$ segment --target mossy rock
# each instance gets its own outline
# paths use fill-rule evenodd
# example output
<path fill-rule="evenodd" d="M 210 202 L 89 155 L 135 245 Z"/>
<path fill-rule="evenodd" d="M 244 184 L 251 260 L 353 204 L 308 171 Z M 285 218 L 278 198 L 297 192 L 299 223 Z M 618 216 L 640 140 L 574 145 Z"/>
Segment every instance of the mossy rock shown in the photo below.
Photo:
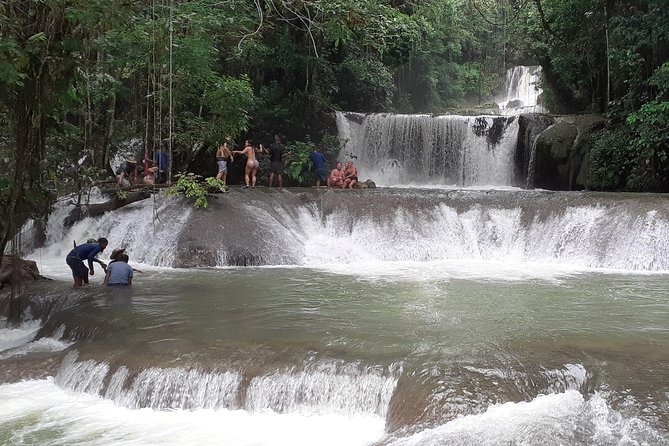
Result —
<path fill-rule="evenodd" d="M 572 179 L 577 175 L 572 175 L 574 164 L 574 143 L 578 135 L 578 130 L 574 125 L 562 122 L 554 124 L 541 133 L 537 140 L 536 147 L 536 163 L 535 167 L 536 175 L 535 187 L 557 190 L 570 190 L 573 183 Z M 580 164 L 580 158 L 577 163 Z"/>
<path fill-rule="evenodd" d="M 553 160 L 558 161 L 564 161 L 568 159 L 571 153 L 575 141 L 578 135 L 578 129 L 573 125 L 569 123 L 557 123 L 546 129 L 539 137 L 537 144 L 537 150 L 541 151 L 541 155 L 548 156 Z"/>

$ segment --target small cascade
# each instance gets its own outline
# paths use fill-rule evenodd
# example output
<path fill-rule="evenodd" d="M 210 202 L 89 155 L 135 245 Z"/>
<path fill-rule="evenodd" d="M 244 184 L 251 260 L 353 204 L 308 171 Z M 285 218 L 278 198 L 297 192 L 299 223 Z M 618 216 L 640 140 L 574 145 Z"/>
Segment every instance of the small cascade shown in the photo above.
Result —
<path fill-rule="evenodd" d="M 544 91 L 540 88 L 542 70 L 540 66 L 517 66 L 507 70 L 504 87 L 504 95 L 499 98 L 498 103 L 500 109 L 504 115 L 517 115 L 523 113 L 544 113 L 548 111 L 540 104 L 540 97 Z"/>
<path fill-rule="evenodd" d="M 449 115 L 441 116 L 415 115 L 336 113 L 340 140 L 347 141 L 339 156 L 340 160 L 355 160 L 362 178 L 371 178 L 381 185 L 410 185 L 507 186 L 512 184 L 514 172 L 514 156 L 518 131 L 518 123 L 516 117 L 476 116 L 478 117 Z"/>
<path fill-rule="evenodd" d="M 348 416 L 364 414 L 385 417 L 398 380 L 392 372 L 383 373 L 375 368 L 371 369 L 355 364 L 326 364 L 310 365 L 303 370 L 278 371 L 267 375 L 245 377 L 240 371 L 205 371 L 194 368 L 147 368 L 132 373 L 125 365 L 113 370 L 109 363 L 90 360 L 79 360 L 78 352 L 69 352 L 63 361 L 55 379 L 57 386 L 68 390 L 100 396 L 113 401 L 118 405 L 132 409 L 149 408 L 156 410 L 242 409 L 252 412 L 262 412 L 268 410 L 278 413 L 295 413 L 306 415 L 340 414 Z"/>
<path fill-rule="evenodd" d="M 65 220 L 74 207 L 69 199 L 60 200 L 54 207 L 48 221 L 45 247 L 32 254 L 40 266 L 44 261 L 44 271 L 48 274 L 52 274 L 50 263 L 61 262 L 72 248 L 74 241 L 78 244 L 85 243 L 88 238 L 106 237 L 110 242 L 110 248 L 98 258 L 106 262 L 112 249 L 124 247 L 133 263 L 144 263 L 157 266 L 175 266 L 176 241 L 191 213 L 191 206 L 184 206 L 181 200 L 167 198 L 162 195 L 157 195 L 152 199 L 143 200 L 96 218 L 85 218 L 69 228 L 64 225 Z M 104 197 L 97 193 L 90 198 L 90 204 L 106 201 L 110 197 Z"/>

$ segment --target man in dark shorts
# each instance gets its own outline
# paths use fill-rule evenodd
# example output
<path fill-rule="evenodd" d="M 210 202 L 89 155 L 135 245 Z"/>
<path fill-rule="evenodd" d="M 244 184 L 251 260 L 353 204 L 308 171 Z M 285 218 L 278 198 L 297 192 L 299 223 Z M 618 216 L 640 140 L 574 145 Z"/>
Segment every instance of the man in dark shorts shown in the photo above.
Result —
<path fill-rule="evenodd" d="M 79 287 L 88 282 L 88 275 L 94 275 L 94 270 L 93 263 L 97 254 L 104 251 L 108 244 L 107 238 L 99 238 L 96 243 L 87 243 L 82 245 L 76 246 L 73 250 L 69 252 L 66 258 L 66 262 L 72 271 L 74 282 L 74 288 Z M 84 259 L 88 261 L 88 268 L 83 264 Z"/>
<path fill-rule="evenodd" d="M 316 176 L 316 189 L 318 190 L 320 187 L 320 183 L 323 182 L 327 184 L 329 174 L 325 165 L 325 158 L 322 152 L 316 147 L 310 156 L 310 159 L 313 166 L 313 170 Z"/>
<path fill-rule="evenodd" d="M 274 135 L 274 143 L 270 145 L 269 150 L 271 164 L 270 167 L 269 188 L 273 186 L 274 177 L 275 173 L 278 177 L 279 191 L 282 191 L 282 177 L 284 166 L 283 159 L 285 148 L 281 143 L 280 135 Z M 285 156 L 290 155 L 287 152 Z"/>

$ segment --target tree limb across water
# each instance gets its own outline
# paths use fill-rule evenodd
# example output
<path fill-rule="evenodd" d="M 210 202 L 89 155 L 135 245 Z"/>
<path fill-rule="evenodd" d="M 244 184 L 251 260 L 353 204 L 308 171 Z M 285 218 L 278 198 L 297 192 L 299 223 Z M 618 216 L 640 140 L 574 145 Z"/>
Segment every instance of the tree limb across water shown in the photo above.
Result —
<path fill-rule="evenodd" d="M 79 221 L 86 217 L 95 217 L 100 216 L 109 211 L 115 210 L 132 203 L 149 198 L 151 195 L 149 189 L 145 190 L 128 193 L 126 197 L 122 199 L 116 196 L 107 202 L 85 206 L 80 206 L 73 209 L 65 219 L 64 222 L 65 227 L 70 227 Z"/>

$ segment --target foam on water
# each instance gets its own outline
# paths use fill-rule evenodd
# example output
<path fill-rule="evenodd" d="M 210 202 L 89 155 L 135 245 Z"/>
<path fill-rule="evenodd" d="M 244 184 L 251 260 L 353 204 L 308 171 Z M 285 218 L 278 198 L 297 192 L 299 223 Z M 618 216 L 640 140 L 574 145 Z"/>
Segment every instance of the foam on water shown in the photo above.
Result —
<path fill-rule="evenodd" d="M 65 278 L 72 274 L 63 260 L 72 249 L 74 241 L 78 244 L 85 243 L 86 239 L 104 236 L 110 240 L 109 250 L 98 257 L 108 263 L 108 255 L 113 248 L 124 247 L 129 256 L 131 264 L 144 263 L 155 266 L 170 267 L 174 265 L 175 249 L 167 246 L 167 242 L 173 243 L 190 216 L 191 207 L 183 205 L 180 200 L 174 200 L 158 195 L 152 198 L 129 205 L 98 218 L 85 218 L 69 228 L 64 227 L 63 222 L 72 210 L 67 201 L 56 206 L 49 219 L 46 246 L 33 252 L 28 258 L 36 261 L 45 275 Z M 102 271 L 98 268 L 98 274 Z"/>
<path fill-rule="evenodd" d="M 135 445 L 186 445 L 221 444 L 233 446 L 294 445 L 368 445 L 381 438 L 384 432 L 384 419 L 378 416 L 362 415 L 357 416 L 281 414 L 271 411 L 253 413 L 243 410 L 212 409 L 160 411 L 149 409 L 135 410 L 115 405 L 112 401 L 90 395 L 64 391 L 54 383 L 53 378 L 0 385 L 0 438 L 6 438 L 9 444 L 35 444 L 66 445 L 77 444 L 98 445 L 120 444 Z"/>
<path fill-rule="evenodd" d="M 454 280 L 470 280 L 500 282 L 514 282 L 534 280 L 542 280 L 552 282 L 558 282 L 564 278 L 582 273 L 589 270 L 582 268 L 577 268 L 564 265 L 533 263 L 531 267 L 526 264 L 519 262 L 513 263 L 498 261 L 445 260 L 441 261 L 392 261 L 384 262 L 368 261 L 356 262 L 353 269 L 351 263 L 336 263 L 322 264 L 311 267 L 330 273 L 344 275 L 360 276 L 361 280 L 387 282 L 434 282 Z"/>
<path fill-rule="evenodd" d="M 25 322 L 18 327 L 7 327 L 4 319 L 0 318 L 0 352 L 4 352 L 7 350 L 26 345 L 32 341 L 37 333 L 41 325 L 40 321 L 29 321 Z"/>
<path fill-rule="evenodd" d="M 32 353 L 53 352 L 62 351 L 68 347 L 73 343 L 61 339 L 64 331 L 64 327 L 60 327 L 51 337 L 35 338 L 41 326 L 41 322 L 34 320 L 23 322 L 20 326 L 11 328 L 5 326 L 4 320 L 0 319 L 0 339 L 0 361 L 12 357 L 24 356 Z"/>
<path fill-rule="evenodd" d="M 479 192 L 457 192 L 438 201 L 433 198 L 438 192 L 411 192 L 412 196 L 397 200 L 393 192 L 371 197 L 393 203 L 386 209 L 379 209 L 377 204 L 369 205 L 370 212 L 357 212 L 358 200 L 346 205 L 347 196 L 342 196 L 343 207 L 332 206 L 333 197 L 328 196 L 326 205 L 316 200 L 305 205 L 264 199 L 241 205 L 260 230 L 262 241 L 249 248 L 237 246 L 229 252 L 225 237 L 208 241 L 220 266 L 234 264 L 236 256 L 246 258 L 253 266 L 292 265 L 383 278 L 390 272 L 408 280 L 488 277 L 495 279 L 555 278 L 590 270 L 643 273 L 669 271 L 669 226 L 668 211 L 662 202 L 637 203 L 626 198 L 618 202 L 610 200 L 603 205 L 594 200 L 583 200 L 572 206 L 564 204 L 567 195 L 528 197 L 526 203 L 522 200 L 509 200 L 509 193 L 496 192 L 500 202 L 486 198 L 487 205 L 477 203 L 477 197 L 485 197 Z M 91 236 L 106 235 L 111 242 L 110 248 L 127 247 L 131 265 L 141 264 L 152 267 L 172 267 L 176 264 L 180 236 L 190 223 L 191 208 L 180 201 L 155 197 L 156 202 L 146 200 L 96 218 L 87 218 L 68 229 L 62 227 L 62 218 L 69 212 L 57 209 L 50 220 L 47 246 L 30 254 L 47 276 L 69 278 L 71 272 L 63 260 L 75 240 L 79 243 Z M 424 197 L 428 202 L 415 206 Z M 538 197 L 543 204 L 532 203 Z"/>
<path fill-rule="evenodd" d="M 518 444 L 527 445 L 608 445 L 637 444 L 656 445 L 667 444 L 668 439 L 638 418 L 624 416 L 610 407 L 603 395 L 595 394 L 586 399 L 577 390 L 569 390 L 563 393 L 541 395 L 529 402 L 507 403 L 493 406 L 481 414 L 464 416 L 448 422 L 438 427 L 422 431 L 408 437 L 395 440 L 388 444 L 395 446 L 434 446 L 448 444 L 449 446 Z"/>

